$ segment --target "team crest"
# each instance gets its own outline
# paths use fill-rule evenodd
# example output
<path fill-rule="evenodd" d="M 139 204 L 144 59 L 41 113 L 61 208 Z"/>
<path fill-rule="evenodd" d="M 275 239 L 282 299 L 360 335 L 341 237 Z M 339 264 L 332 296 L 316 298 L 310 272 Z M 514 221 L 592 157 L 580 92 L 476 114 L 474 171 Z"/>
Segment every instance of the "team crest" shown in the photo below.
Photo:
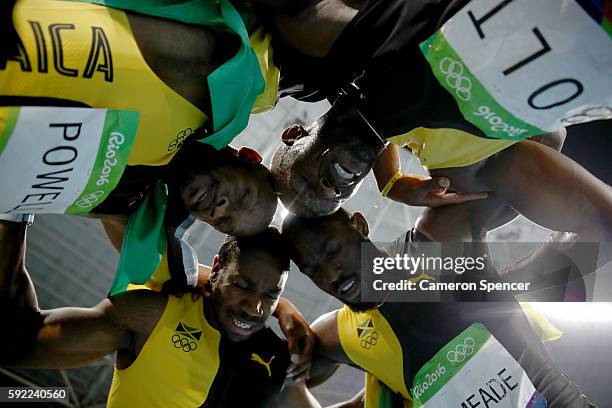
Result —
<path fill-rule="evenodd" d="M 171 338 L 173 344 L 176 349 L 181 349 L 185 352 L 188 352 L 196 350 L 200 339 L 202 334 L 202 330 L 188 326 L 182 322 L 179 322 L 175 330 L 175 334 Z"/>
<path fill-rule="evenodd" d="M 375 346 L 377 342 L 378 337 L 378 333 L 375 329 L 374 324 L 371 317 L 364 322 L 360 324 L 357 328 L 357 334 L 360 341 L 360 346 L 365 349 L 368 350 Z"/>
<path fill-rule="evenodd" d="M 267 362 L 261 357 L 257 354 L 252 352 L 251 357 L 251 361 L 253 361 L 260 365 L 266 369 L 268 373 L 268 377 L 271 377 L 272 373 L 271 372 L 271 364 L 275 357 L 274 355 L 272 356 L 268 362 Z"/>

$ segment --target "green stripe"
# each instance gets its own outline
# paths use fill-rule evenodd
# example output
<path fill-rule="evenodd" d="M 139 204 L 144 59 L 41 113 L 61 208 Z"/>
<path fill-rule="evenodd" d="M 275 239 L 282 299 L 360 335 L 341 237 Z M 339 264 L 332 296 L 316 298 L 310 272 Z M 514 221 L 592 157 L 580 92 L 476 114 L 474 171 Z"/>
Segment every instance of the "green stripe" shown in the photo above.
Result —
<path fill-rule="evenodd" d="M 127 164 L 129 156 L 137 130 L 139 116 L 138 112 L 116 110 L 107 110 L 101 140 L 96 160 L 89 179 L 85 187 L 73 204 L 66 209 L 65 214 L 80 214 L 87 213 L 104 200 L 117 185 Z M 108 174 L 103 174 L 104 170 Z"/>
<path fill-rule="evenodd" d="M 476 126 L 489 137 L 507 140 L 521 140 L 530 136 L 542 134 L 547 132 L 529 124 L 516 117 L 500 105 L 495 99 L 485 88 L 447 41 L 441 31 L 438 32 L 419 45 L 421 50 L 431 67 L 434 74 L 440 83 L 455 99 L 464 118 Z M 458 83 L 459 79 L 442 72 L 443 60 L 448 64 L 449 59 L 455 62 L 454 73 L 460 73 L 460 86 L 469 88 L 469 92 L 461 92 L 451 86 Z"/>
<path fill-rule="evenodd" d="M 413 397 L 414 408 L 421 407 L 445 385 L 452 379 L 457 372 L 461 370 L 480 349 L 491 336 L 487 329 L 481 323 L 474 323 L 457 336 L 450 342 L 444 346 L 441 350 L 420 369 L 413 380 L 414 387 L 410 390 Z M 456 352 L 458 346 L 463 348 L 468 338 L 473 340 L 473 348 L 471 353 L 466 351 L 464 361 L 450 361 L 448 358 L 449 352 Z"/>
<path fill-rule="evenodd" d="M 150 192 L 134 214 L 130 218 L 124 236 L 119 263 L 114 281 L 111 288 L 110 295 L 114 295 L 126 290 L 129 284 L 143 284 L 147 282 L 159 266 L 164 252 L 167 246 L 166 232 L 164 223 L 167 204 L 167 187 L 163 182 L 158 182 L 152 192 Z"/>
<path fill-rule="evenodd" d="M 3 132 L 0 135 L 0 154 L 4 150 L 12 134 L 18 119 L 20 111 L 20 107 L 8 107 L 8 111 L 7 115 L 5 119 L 5 124 Z"/>

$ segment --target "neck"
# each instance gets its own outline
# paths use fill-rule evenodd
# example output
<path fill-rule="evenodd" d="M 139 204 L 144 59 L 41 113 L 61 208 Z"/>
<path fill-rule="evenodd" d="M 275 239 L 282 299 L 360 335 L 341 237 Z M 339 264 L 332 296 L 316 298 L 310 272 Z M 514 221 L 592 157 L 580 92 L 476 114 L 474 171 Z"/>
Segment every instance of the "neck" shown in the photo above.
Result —
<path fill-rule="evenodd" d="M 204 298 L 203 302 L 204 316 L 208 323 L 215 329 L 221 332 L 221 327 L 218 321 L 215 308 L 214 303 L 210 298 Z"/>
<path fill-rule="evenodd" d="M 357 13 L 358 9 L 354 6 L 346 4 L 343 0 L 323 0 L 304 11 L 294 14 L 284 14 L 275 16 L 273 20 L 275 27 L 283 41 L 307 56 L 321 58 L 327 55 L 344 29 Z"/>

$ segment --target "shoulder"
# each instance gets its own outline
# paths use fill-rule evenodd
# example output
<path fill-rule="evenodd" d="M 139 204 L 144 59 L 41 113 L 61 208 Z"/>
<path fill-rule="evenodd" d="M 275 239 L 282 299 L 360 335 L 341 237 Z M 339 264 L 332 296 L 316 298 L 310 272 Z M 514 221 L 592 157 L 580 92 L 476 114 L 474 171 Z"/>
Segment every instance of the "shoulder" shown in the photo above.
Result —
<path fill-rule="evenodd" d="M 339 362 L 346 362 L 348 361 L 341 342 L 339 330 L 339 324 L 342 320 L 341 315 L 351 312 L 349 308 L 345 306 L 344 308 L 338 309 L 327 313 L 319 317 L 311 326 L 317 337 L 317 353 Z"/>
<path fill-rule="evenodd" d="M 167 305 L 169 300 L 168 296 L 151 290 L 132 290 L 107 298 L 95 307 L 99 309 L 116 323 L 129 329 L 137 333 L 150 333 L 153 329 L 161 317 Z"/>

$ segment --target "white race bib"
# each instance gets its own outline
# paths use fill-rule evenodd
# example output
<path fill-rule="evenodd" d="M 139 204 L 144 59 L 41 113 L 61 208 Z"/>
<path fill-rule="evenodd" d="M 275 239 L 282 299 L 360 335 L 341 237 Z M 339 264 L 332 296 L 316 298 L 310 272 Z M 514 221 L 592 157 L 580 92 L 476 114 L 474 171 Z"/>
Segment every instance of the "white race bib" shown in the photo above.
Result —
<path fill-rule="evenodd" d="M 488 331 L 482 324 L 475 323 L 460 334 L 445 346 L 416 373 L 411 391 L 415 408 L 424 407 L 447 407 L 468 408 L 477 407 L 514 408 L 545 408 L 547 404 L 543 396 L 537 392 L 524 370 L 503 346 Z"/>
<path fill-rule="evenodd" d="M 127 164 L 128 157 L 136 134 L 139 112 L 104 109 L 44 107 L 9 107 L 0 109 L 0 209 L 0 213 L 55 213 L 78 214 L 87 213 L 103 201 L 116 186 Z"/>
<path fill-rule="evenodd" d="M 465 118 L 490 137 L 512 140 L 554 131 L 565 125 L 612 118 L 612 38 L 573 0 L 473 0 L 446 22 L 438 32 L 421 44 L 421 49 L 441 85 L 453 96 Z"/>

